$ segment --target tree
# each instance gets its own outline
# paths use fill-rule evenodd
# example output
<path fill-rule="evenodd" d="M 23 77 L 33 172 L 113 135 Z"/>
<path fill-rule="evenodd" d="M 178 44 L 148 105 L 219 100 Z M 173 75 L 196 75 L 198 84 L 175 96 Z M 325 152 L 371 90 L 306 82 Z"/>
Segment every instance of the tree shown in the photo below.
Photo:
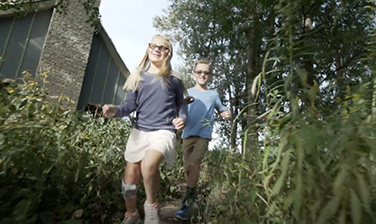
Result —
<path fill-rule="evenodd" d="M 206 57 L 215 63 L 214 87 L 226 95 L 233 114 L 238 115 L 239 120 L 232 125 L 230 138 L 225 138 L 233 148 L 240 142 L 238 137 L 247 132 L 247 143 L 245 149 L 257 149 L 260 132 L 259 125 L 265 123 L 264 116 L 259 118 L 260 114 L 267 113 L 272 109 L 270 90 L 282 93 L 280 112 L 284 114 L 291 112 L 291 103 L 288 99 L 296 101 L 298 111 L 303 111 L 311 105 L 315 105 L 321 108 L 322 116 L 341 105 L 340 101 L 345 99 L 346 88 L 354 86 L 366 77 L 363 68 L 367 62 L 363 60 L 366 43 L 373 22 L 366 17 L 369 10 L 364 6 L 371 4 L 361 0 L 303 0 L 299 1 L 285 0 L 274 1 L 264 0 L 247 0 L 243 1 L 231 0 L 216 1 L 212 0 L 172 1 L 165 15 L 155 18 L 155 26 L 179 44 L 181 57 L 190 63 L 195 59 Z M 257 92 L 256 96 L 251 87 L 254 82 Z"/>
<path fill-rule="evenodd" d="M 201 1 L 189 1 L 176 1 L 172 3 L 168 10 L 167 15 L 155 18 L 155 26 L 162 31 L 167 33 L 173 40 L 179 43 L 180 49 L 180 54 L 184 60 L 191 61 L 200 58 L 206 58 L 213 62 L 214 66 L 214 75 L 213 85 L 223 96 L 224 92 L 229 103 L 230 109 L 235 116 L 239 116 L 239 122 L 233 122 L 230 129 L 231 133 L 223 133 L 230 136 L 229 140 L 231 148 L 235 148 L 238 143 L 239 134 L 238 130 L 245 130 L 249 128 L 249 124 L 255 125 L 254 121 L 257 111 L 257 104 L 253 104 L 253 99 L 249 94 L 249 87 L 254 77 L 260 71 L 259 64 L 260 57 L 257 50 L 261 48 L 255 45 L 261 44 L 261 40 L 262 34 L 258 35 L 259 40 L 254 40 L 252 34 L 248 31 L 257 29 L 257 27 L 250 28 L 254 25 L 248 15 L 248 6 L 251 1 L 215 1 L 211 0 Z M 257 136 L 257 129 L 251 129 L 253 132 L 253 136 Z M 244 105 L 252 104 L 244 109 Z M 240 115 L 241 110 L 247 112 Z M 252 48 L 253 44 L 256 48 Z M 245 24 L 243 20 L 247 21 Z"/>

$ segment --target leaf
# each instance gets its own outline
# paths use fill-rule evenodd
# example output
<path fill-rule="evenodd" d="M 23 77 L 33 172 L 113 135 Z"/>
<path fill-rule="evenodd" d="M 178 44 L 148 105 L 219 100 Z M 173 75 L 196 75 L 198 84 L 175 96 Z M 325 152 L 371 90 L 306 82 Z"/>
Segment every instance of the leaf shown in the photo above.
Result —
<path fill-rule="evenodd" d="M 291 139 L 290 142 L 292 142 L 294 144 L 295 148 L 295 152 L 297 159 L 297 166 L 298 170 L 296 170 L 298 173 L 303 172 L 303 168 L 304 151 L 304 147 L 303 142 L 301 136 L 295 133 L 296 134 L 291 135 L 290 138 Z"/>
<path fill-rule="evenodd" d="M 280 141 L 278 145 L 278 154 L 276 160 L 271 166 L 272 168 L 270 172 L 272 174 L 274 170 L 278 167 L 281 157 L 281 155 L 285 147 L 288 143 L 288 136 L 284 135 L 282 137 L 281 135 Z M 267 157 L 264 157 L 264 162 L 267 163 L 268 159 Z"/>
<path fill-rule="evenodd" d="M 267 146 L 264 154 L 264 158 L 262 164 L 262 168 L 265 172 L 267 170 L 268 166 L 268 160 L 269 152 L 271 148 L 271 146 Z"/>
<path fill-rule="evenodd" d="M 77 183 L 80 172 L 80 168 L 79 170 L 80 167 L 78 167 L 76 171 L 75 176 L 74 182 Z"/>
<path fill-rule="evenodd" d="M 286 177 L 289 166 L 290 156 L 292 150 L 290 149 L 288 150 L 287 150 L 283 156 L 283 159 L 281 163 L 281 170 L 282 172 L 280 176 L 277 181 L 272 190 L 272 192 L 270 196 L 277 195 L 280 191 L 283 185 L 284 181 Z"/>
<path fill-rule="evenodd" d="M 55 223 L 51 214 L 49 211 L 44 211 L 40 213 L 39 216 L 43 223 L 44 224 L 55 224 Z"/>
<path fill-rule="evenodd" d="M 361 216 L 361 205 L 360 201 L 358 197 L 352 188 L 350 191 L 350 199 L 351 215 L 353 223 L 354 224 L 360 224 Z"/>
<path fill-rule="evenodd" d="M 294 191 L 290 191 L 287 196 L 287 197 L 284 198 L 283 203 L 285 205 L 282 207 L 286 210 L 288 210 L 294 199 Z"/>
<path fill-rule="evenodd" d="M 218 205 L 216 208 L 216 210 L 221 212 L 222 211 L 228 211 L 228 208 L 226 206 L 222 205 Z"/>
<path fill-rule="evenodd" d="M 269 215 L 273 215 L 275 212 L 277 205 L 276 207 L 276 203 L 274 200 L 273 202 L 268 208 L 267 214 Z"/>
<path fill-rule="evenodd" d="M 370 199 L 371 199 L 369 187 L 368 186 L 364 179 L 364 177 L 362 174 L 356 173 L 358 174 L 355 174 L 357 178 L 357 185 L 358 183 L 360 197 L 364 206 L 368 213 L 371 213 L 370 206 Z"/>
<path fill-rule="evenodd" d="M 294 198 L 293 203 L 294 201 L 294 215 L 296 219 L 299 219 L 300 214 L 300 210 L 303 204 L 303 195 L 304 193 L 303 188 L 302 177 L 300 173 L 299 173 L 295 179 L 295 185 Z"/>
<path fill-rule="evenodd" d="M 309 163 L 305 163 L 306 172 L 305 181 L 305 189 L 308 195 L 311 196 L 314 189 L 318 188 L 317 187 L 316 185 L 317 183 L 315 179 L 316 174 L 314 172 L 312 167 Z"/>
<path fill-rule="evenodd" d="M 252 188 L 250 192 L 251 199 L 252 203 L 253 201 L 254 203 L 257 196 L 258 191 L 257 188 Z"/>
<path fill-rule="evenodd" d="M 334 215 L 338 210 L 340 203 L 342 199 L 342 192 L 344 191 L 339 191 L 341 192 L 337 195 L 331 200 L 329 202 L 320 212 L 319 218 L 318 219 L 317 224 L 327 224 L 329 219 L 333 217 Z"/>
<path fill-rule="evenodd" d="M 316 215 L 322 206 L 323 200 L 322 198 L 318 198 L 320 199 L 316 199 L 314 203 L 311 207 L 311 209 L 310 209 L 312 214 Z"/>
<path fill-rule="evenodd" d="M 24 199 L 17 203 L 17 204 L 13 211 L 12 217 L 16 217 L 17 220 L 22 220 L 23 222 L 26 218 L 30 208 L 32 207 L 32 203 L 31 201 L 27 199 Z"/>
<path fill-rule="evenodd" d="M 79 220 L 72 219 L 64 221 L 62 222 L 57 223 L 59 224 L 81 224 L 83 223 Z"/>
<path fill-rule="evenodd" d="M 76 210 L 73 214 L 72 217 L 73 219 L 77 219 L 81 218 L 83 213 L 83 209 L 78 209 L 80 210 Z"/>
<path fill-rule="evenodd" d="M 307 154 L 311 154 L 313 153 L 315 148 L 318 144 L 319 143 L 318 141 L 321 136 L 320 137 L 321 130 L 307 125 L 303 125 L 300 130 L 300 135 L 304 141 L 304 146 Z"/>
<path fill-rule="evenodd" d="M 346 170 L 347 172 L 346 166 L 342 166 L 342 167 L 337 175 L 335 180 L 333 184 L 333 188 L 335 196 L 338 192 L 341 192 L 343 187 L 344 187 L 344 183 L 346 179 L 347 174 Z"/>
<path fill-rule="evenodd" d="M 338 224 L 346 224 L 346 210 L 342 209 L 340 212 L 339 216 L 338 217 Z"/>
<path fill-rule="evenodd" d="M 241 224 L 250 224 L 253 222 L 247 218 L 243 216 L 242 218 L 241 216 L 240 223 Z"/>
<path fill-rule="evenodd" d="M 228 198 L 234 198 L 236 194 L 236 190 L 234 189 L 233 189 L 229 191 L 227 195 Z"/>
<path fill-rule="evenodd" d="M 279 131 L 281 131 L 287 123 L 291 121 L 292 119 L 292 115 L 290 114 L 286 114 L 284 117 L 279 120 Z"/>
<path fill-rule="evenodd" d="M 3 133 L 0 133 L 0 145 L 3 145 L 5 141 L 5 137 Z"/>

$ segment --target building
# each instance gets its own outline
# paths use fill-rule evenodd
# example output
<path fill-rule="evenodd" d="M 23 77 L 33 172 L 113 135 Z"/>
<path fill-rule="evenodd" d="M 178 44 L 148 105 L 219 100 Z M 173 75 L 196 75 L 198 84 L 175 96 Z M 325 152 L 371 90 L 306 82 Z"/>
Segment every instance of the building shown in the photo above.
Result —
<path fill-rule="evenodd" d="M 120 104 L 125 94 L 122 89 L 124 83 L 129 72 L 114 46 L 110 38 L 101 24 L 96 27 L 87 22 L 89 17 L 81 4 L 78 0 L 72 0 L 66 14 L 56 12 L 56 0 L 40 0 L 27 5 L 26 9 L 22 12 L 13 10 L 0 11 L 0 71 L 1 79 L 20 77 L 23 71 L 27 70 L 36 76 L 40 72 L 49 72 L 49 82 L 47 86 L 50 95 L 65 95 L 71 98 L 76 104 L 78 109 L 83 109 L 86 103 L 97 104 Z"/>

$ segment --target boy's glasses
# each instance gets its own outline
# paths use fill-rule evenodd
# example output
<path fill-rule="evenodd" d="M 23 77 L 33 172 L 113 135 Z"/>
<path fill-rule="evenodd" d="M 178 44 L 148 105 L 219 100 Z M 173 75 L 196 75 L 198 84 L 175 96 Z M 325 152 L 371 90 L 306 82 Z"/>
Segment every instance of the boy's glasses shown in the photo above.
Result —
<path fill-rule="evenodd" d="M 157 48 L 163 53 L 164 53 L 170 50 L 169 49 L 169 48 L 166 47 L 162 45 L 160 46 L 157 45 L 152 43 L 149 43 L 149 48 L 153 50 Z"/>
<path fill-rule="evenodd" d="M 199 70 L 201 71 L 195 71 L 196 74 L 201 75 L 201 74 L 206 75 L 206 76 L 210 74 L 210 72 L 208 71 L 203 71 Z"/>

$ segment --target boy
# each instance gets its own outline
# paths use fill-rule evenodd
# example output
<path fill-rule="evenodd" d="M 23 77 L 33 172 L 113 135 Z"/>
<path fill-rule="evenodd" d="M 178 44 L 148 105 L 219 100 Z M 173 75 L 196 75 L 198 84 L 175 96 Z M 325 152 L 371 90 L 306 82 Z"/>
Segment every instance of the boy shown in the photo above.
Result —
<path fill-rule="evenodd" d="M 192 88 L 188 89 L 188 95 L 193 97 L 194 101 L 188 106 L 188 115 L 185 128 L 184 127 L 182 135 L 183 143 L 183 157 L 185 172 L 185 177 L 187 184 L 187 190 L 182 202 L 182 208 L 176 212 L 176 217 L 182 220 L 186 220 L 190 217 L 188 215 L 189 209 L 186 203 L 189 200 L 194 200 L 195 187 L 198 181 L 201 161 L 204 157 L 205 153 L 208 149 L 208 144 L 211 139 L 211 135 L 213 130 L 214 116 L 214 109 L 216 109 L 220 116 L 230 120 L 231 118 L 231 113 L 225 110 L 219 95 L 216 91 L 208 89 L 207 85 L 211 78 L 211 66 L 209 62 L 205 60 L 200 60 L 196 63 L 194 72 L 192 76 L 196 80 L 196 85 Z"/>

